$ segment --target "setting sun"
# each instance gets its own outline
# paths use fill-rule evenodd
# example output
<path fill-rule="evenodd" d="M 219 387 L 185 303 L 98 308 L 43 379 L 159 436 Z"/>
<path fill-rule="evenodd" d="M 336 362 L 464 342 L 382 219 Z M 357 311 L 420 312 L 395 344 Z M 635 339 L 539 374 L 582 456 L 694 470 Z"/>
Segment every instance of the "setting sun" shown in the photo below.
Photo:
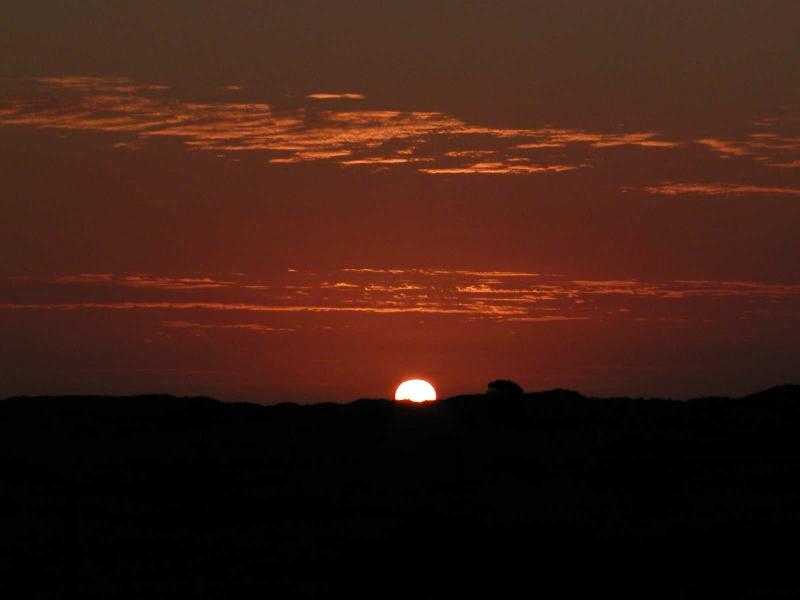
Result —
<path fill-rule="evenodd" d="M 399 385 L 395 393 L 395 400 L 410 400 L 414 402 L 422 402 L 436 400 L 436 393 L 434 387 L 427 381 L 419 379 L 412 379 L 403 382 Z"/>

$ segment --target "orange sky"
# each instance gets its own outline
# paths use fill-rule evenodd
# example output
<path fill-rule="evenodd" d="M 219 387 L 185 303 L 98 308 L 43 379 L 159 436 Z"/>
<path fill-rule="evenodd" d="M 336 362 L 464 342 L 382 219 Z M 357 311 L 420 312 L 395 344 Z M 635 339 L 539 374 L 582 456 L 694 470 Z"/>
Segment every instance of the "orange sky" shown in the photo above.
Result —
<path fill-rule="evenodd" d="M 528 389 L 568 387 L 590 394 L 670 395 L 737 394 L 795 380 L 800 361 L 800 139 L 800 6 L 794 2 L 549 3 L 409 2 L 381 4 L 310 2 L 80 3 L 10 1 L 0 11 L 7 28 L 1 39 L 0 90 L 0 153 L 4 191 L 0 200 L 0 394 L 172 392 L 251 401 L 343 401 L 361 396 L 390 396 L 396 383 L 408 376 L 429 378 L 441 395 L 481 390 L 491 378 L 512 378 Z"/>

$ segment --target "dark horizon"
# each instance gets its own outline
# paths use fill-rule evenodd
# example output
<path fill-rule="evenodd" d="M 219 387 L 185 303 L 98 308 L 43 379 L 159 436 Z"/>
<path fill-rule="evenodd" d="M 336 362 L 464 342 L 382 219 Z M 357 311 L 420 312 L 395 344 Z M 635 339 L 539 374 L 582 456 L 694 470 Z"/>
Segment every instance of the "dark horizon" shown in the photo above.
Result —
<path fill-rule="evenodd" d="M 800 534 L 800 451 L 800 386 L 782 386 L 745 398 L 710 398 L 680 401 L 587 398 L 566 390 L 522 395 L 512 392 L 457 397 L 421 404 L 381 400 L 335 404 L 259 406 L 219 402 L 206 398 L 101 398 L 1 401 L 0 419 L 0 593 L 23 589 L 31 598 L 134 598 L 190 595 L 197 598 L 251 598 L 256 591 L 282 598 L 373 598 L 519 596 L 676 599 L 795 597 L 798 592 L 794 554 L 786 551 Z"/>
<path fill-rule="evenodd" d="M 266 407 L 290 404 L 312 407 L 319 404 L 337 404 L 348 405 L 365 401 L 388 402 L 399 402 L 407 406 L 419 406 L 422 411 L 426 405 L 457 399 L 484 397 L 504 397 L 504 394 L 483 390 L 484 391 L 462 392 L 447 396 L 440 396 L 435 399 L 421 402 L 394 399 L 389 396 L 361 396 L 341 402 L 325 401 L 304 403 L 290 400 L 278 400 L 267 402 L 231 400 L 223 398 L 200 395 L 176 395 L 163 392 L 155 392 L 119 395 L 75 394 L 23 395 L 0 397 L 0 402 L 7 400 L 57 400 L 67 402 L 71 400 L 151 400 L 160 398 L 174 400 L 210 400 L 223 404 L 249 404 Z M 688 402 L 697 400 L 720 399 L 739 400 L 773 394 L 800 390 L 800 384 L 787 382 L 756 390 L 737 396 L 707 395 L 697 395 L 686 398 L 674 398 L 638 395 L 628 396 L 610 396 L 604 397 L 585 394 L 580 391 L 566 388 L 555 388 L 536 390 L 524 390 L 518 394 L 522 397 L 533 397 L 564 394 L 590 400 L 618 400 Z"/>

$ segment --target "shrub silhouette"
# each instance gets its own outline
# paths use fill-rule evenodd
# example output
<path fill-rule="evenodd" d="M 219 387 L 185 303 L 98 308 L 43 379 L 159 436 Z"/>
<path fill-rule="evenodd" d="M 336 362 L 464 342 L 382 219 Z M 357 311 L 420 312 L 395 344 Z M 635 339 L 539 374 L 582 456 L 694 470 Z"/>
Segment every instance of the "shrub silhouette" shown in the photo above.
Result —
<path fill-rule="evenodd" d="M 508 380 L 494 380 L 487 385 L 487 393 L 491 394 L 514 395 L 520 395 L 524 393 L 522 387 L 515 382 Z"/>

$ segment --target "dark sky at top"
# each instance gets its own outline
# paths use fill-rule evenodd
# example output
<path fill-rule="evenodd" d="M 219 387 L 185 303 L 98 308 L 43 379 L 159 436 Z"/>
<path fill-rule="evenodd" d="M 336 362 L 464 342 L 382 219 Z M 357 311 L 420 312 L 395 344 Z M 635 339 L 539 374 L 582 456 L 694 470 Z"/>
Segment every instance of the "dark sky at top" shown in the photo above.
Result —
<path fill-rule="evenodd" d="M 791 1 L 659 2 L 39 2 L 11 0 L 0 6 L 0 332 L 0 394 L 200 392 L 234 400 L 342 401 L 361 396 L 387 396 L 403 377 L 429 378 L 443 394 L 480 390 L 489 379 L 510 377 L 529 389 L 567 386 L 591 394 L 673 395 L 740 394 L 796 378 L 800 356 L 800 4 Z"/>

